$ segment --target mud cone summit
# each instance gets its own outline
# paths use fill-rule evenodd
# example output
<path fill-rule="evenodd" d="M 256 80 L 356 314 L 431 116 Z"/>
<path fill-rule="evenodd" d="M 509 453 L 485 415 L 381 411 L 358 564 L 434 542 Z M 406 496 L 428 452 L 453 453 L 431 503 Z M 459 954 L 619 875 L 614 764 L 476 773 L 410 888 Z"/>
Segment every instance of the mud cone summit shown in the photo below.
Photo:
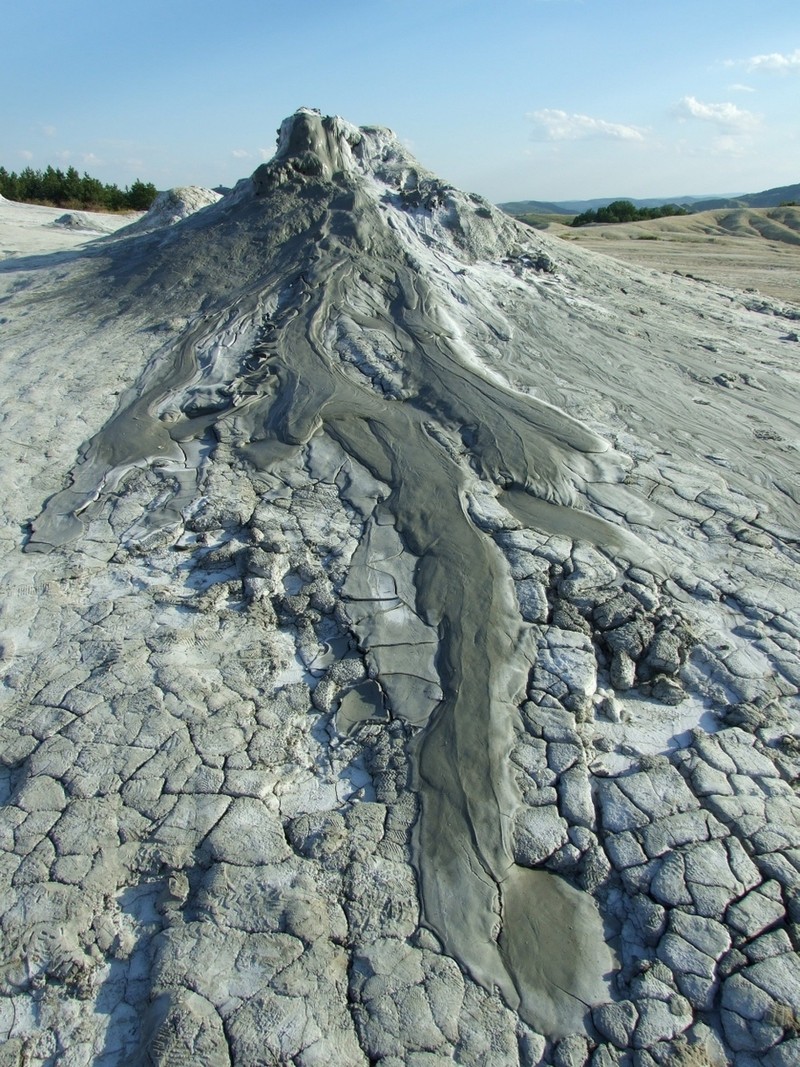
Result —
<path fill-rule="evenodd" d="M 9 1049 L 30 1063 L 242 1064 L 605 1064 L 794 1062 L 800 996 L 798 826 L 800 639 L 796 306 L 618 263 L 535 232 L 423 170 L 390 132 L 301 109 L 281 125 L 276 156 L 228 194 L 173 224 L 134 225 L 68 252 L 0 260 L 4 409 L 3 657 L 0 1017 Z"/>

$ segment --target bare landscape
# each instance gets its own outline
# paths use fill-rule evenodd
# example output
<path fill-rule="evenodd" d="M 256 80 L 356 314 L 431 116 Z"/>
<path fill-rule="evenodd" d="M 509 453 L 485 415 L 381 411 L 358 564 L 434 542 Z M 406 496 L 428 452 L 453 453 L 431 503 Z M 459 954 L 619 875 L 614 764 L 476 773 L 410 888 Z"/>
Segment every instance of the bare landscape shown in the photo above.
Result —
<path fill-rule="evenodd" d="M 553 220 L 546 225 L 548 233 L 637 266 L 679 273 L 744 291 L 755 291 L 779 300 L 798 302 L 800 298 L 800 206 L 759 209 L 725 209 L 630 223 L 597 225 L 575 229 Z"/>
<path fill-rule="evenodd" d="M 800 1058 L 800 468 L 797 208 L 702 215 L 603 229 L 537 231 L 427 172 L 391 132 L 302 109 L 282 123 L 275 157 L 225 195 L 173 189 L 145 217 L 88 216 L 0 201 L 0 304 L 2 673 L 0 724 L 0 1065 L 269 1065 L 567 1067 L 791 1067 Z"/>

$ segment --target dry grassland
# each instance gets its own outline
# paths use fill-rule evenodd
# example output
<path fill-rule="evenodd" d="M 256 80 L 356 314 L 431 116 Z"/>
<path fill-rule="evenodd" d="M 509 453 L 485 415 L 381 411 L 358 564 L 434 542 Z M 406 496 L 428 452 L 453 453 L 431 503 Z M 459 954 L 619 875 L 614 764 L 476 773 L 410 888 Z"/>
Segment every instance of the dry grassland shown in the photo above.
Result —
<path fill-rule="evenodd" d="M 547 226 L 548 233 L 629 264 L 692 276 L 737 289 L 752 289 L 779 300 L 800 303 L 800 207 L 780 207 L 767 209 L 725 209 L 634 223 L 596 225 L 575 229 L 553 222 Z"/>

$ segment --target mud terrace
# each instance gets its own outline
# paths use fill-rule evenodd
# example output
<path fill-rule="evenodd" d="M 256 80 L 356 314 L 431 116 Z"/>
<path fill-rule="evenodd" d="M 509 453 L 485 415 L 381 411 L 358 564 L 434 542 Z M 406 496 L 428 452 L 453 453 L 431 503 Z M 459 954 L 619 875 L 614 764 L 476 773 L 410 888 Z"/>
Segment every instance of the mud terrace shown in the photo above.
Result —
<path fill-rule="evenodd" d="M 2 393 L 2 691 L 0 701 L 0 1065 L 268 1065 L 566 1067 L 790 1067 L 800 1061 L 800 607 L 797 304 L 631 267 L 531 230 L 423 170 L 389 132 L 302 109 L 281 126 L 276 156 L 222 199 L 198 189 L 172 191 L 142 220 L 57 221 L 58 212 L 0 203 L 0 389 Z"/>

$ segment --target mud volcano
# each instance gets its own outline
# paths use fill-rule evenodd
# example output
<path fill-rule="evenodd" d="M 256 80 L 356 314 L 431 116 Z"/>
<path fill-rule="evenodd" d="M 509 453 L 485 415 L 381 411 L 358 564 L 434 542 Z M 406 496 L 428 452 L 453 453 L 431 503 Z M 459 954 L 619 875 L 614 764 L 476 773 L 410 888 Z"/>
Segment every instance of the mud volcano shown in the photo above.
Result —
<path fill-rule="evenodd" d="M 523 491 L 555 505 L 570 531 L 583 532 L 581 513 L 566 514 L 590 481 L 621 482 L 625 467 L 606 442 L 568 415 L 506 386 L 457 328 L 459 291 L 445 277 L 453 268 L 444 262 L 430 278 L 433 240 L 414 221 L 441 204 L 454 246 L 469 251 L 496 239 L 497 213 L 462 198 L 414 165 L 383 130 L 355 130 L 341 120 L 303 111 L 283 123 L 276 158 L 258 170 L 236 206 L 210 222 L 191 244 L 194 256 L 243 225 L 249 230 L 237 252 L 257 262 L 256 275 L 233 300 L 207 313 L 140 381 L 134 397 L 90 443 L 68 490 L 52 499 L 35 525 L 28 550 L 46 550 L 80 534 L 80 514 L 109 480 L 132 466 L 181 457 L 182 448 L 222 422 L 242 459 L 268 472 L 315 438 L 331 442 L 387 489 L 364 519 L 364 536 L 343 589 L 354 635 L 372 658 L 375 682 L 368 691 L 384 712 L 420 728 L 411 745 L 421 810 L 414 843 L 425 920 L 470 973 L 547 1032 L 568 1032 L 603 993 L 602 977 L 611 965 L 595 904 L 557 876 L 524 868 L 513 862 L 513 821 L 522 801 L 508 767 L 516 705 L 523 700 L 532 659 L 501 551 L 470 515 L 468 494 L 478 479 L 506 491 Z M 469 310 L 502 338 L 506 327 L 483 299 Z M 598 522 L 594 533 L 617 550 L 622 536 Z"/>
<path fill-rule="evenodd" d="M 718 918 L 769 881 L 778 923 L 795 872 L 751 858 L 701 762 L 720 774 L 756 758 L 786 807 L 791 792 L 762 749 L 786 734 L 797 692 L 790 641 L 730 657 L 719 635 L 741 627 L 758 586 L 778 566 L 788 601 L 770 589 L 761 629 L 796 615 L 797 573 L 784 520 L 791 511 L 794 456 L 738 452 L 711 376 L 704 377 L 692 283 L 652 279 L 558 247 L 423 170 L 389 132 L 302 110 L 282 123 L 276 156 L 225 197 L 171 227 L 117 233 L 66 264 L 58 293 L 75 357 L 92 334 L 104 338 L 101 365 L 123 362 L 117 407 L 99 418 L 66 482 L 31 523 L 21 564 L 43 598 L 68 585 L 80 624 L 63 617 L 60 640 L 73 641 L 69 686 L 12 679 L 11 733 L 25 697 L 68 715 L 72 740 L 108 745 L 113 778 L 68 776 L 69 755 L 52 746 L 38 771 L 36 745 L 8 763 L 15 796 L 45 777 L 116 827 L 96 877 L 63 874 L 76 848 L 51 834 L 60 876 L 43 870 L 39 926 L 51 931 L 75 886 L 94 906 L 39 942 L 28 969 L 94 997 L 89 977 L 116 950 L 117 972 L 147 958 L 150 983 L 137 994 L 104 993 L 112 1020 L 132 1006 L 140 1020 L 119 1052 L 162 1064 L 191 1046 L 202 1063 L 364 1062 L 413 1048 L 416 1028 L 433 1027 L 417 1050 L 467 1063 L 539 1062 L 538 1056 L 608 1050 L 683 1041 L 714 1050 L 748 1032 L 734 983 L 746 965 L 716 971 L 736 934 Z M 780 308 L 768 328 L 729 296 L 704 296 L 768 351 L 779 352 Z M 639 319 L 670 305 L 673 339 L 659 348 Z M 710 906 L 698 889 L 710 863 L 730 893 Z M 752 740 L 774 701 L 782 702 L 782 732 Z M 725 761 L 712 754 L 729 708 L 747 706 L 729 725 Z M 127 728 L 145 762 L 114 756 Z M 98 932 L 98 912 L 116 916 L 117 942 Z M 732 401 L 743 423 L 753 391 Z M 689 394 L 707 388 L 703 420 Z M 731 646 L 770 635 L 739 630 Z M 139 902 L 159 893 L 156 921 Z M 108 705 L 105 727 L 82 719 Z M 26 654 L 41 661 L 31 623 Z M 716 532 L 697 550 L 697 526 Z M 789 425 L 778 402 L 772 425 Z M 791 944 L 783 961 L 797 979 Z M 703 959 L 687 964 L 684 943 Z"/>

